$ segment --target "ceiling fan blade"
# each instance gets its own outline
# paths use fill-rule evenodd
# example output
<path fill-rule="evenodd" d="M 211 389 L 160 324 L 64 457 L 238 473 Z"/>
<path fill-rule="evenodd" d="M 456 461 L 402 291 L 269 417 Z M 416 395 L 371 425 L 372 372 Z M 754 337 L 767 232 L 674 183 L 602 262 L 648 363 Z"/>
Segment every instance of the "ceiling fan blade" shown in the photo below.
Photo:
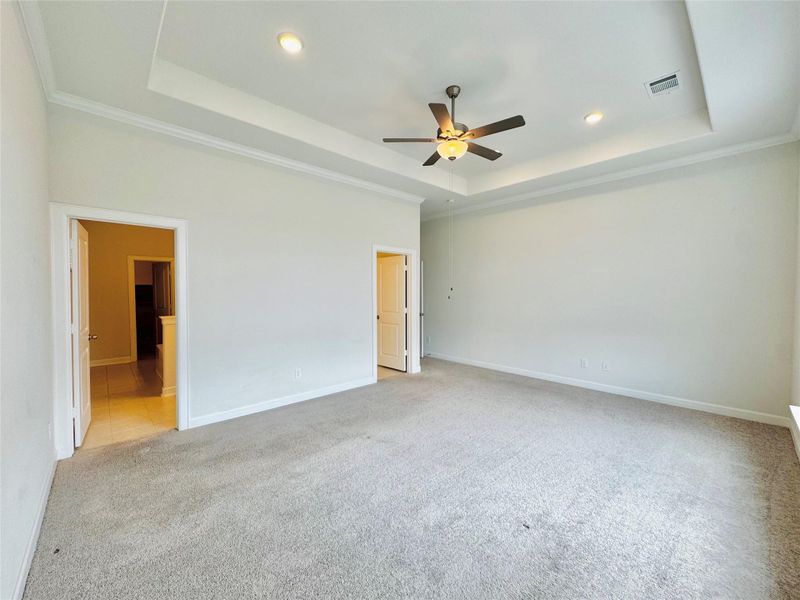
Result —
<path fill-rule="evenodd" d="M 438 152 L 438 151 L 432 154 L 423 164 L 423 166 L 430 166 L 437 162 L 439 160 L 440 156 Z"/>
<path fill-rule="evenodd" d="M 463 135 L 460 139 L 466 141 L 493 134 L 526 125 L 524 119 L 520 114 L 497 122 L 470 130 Z"/>
<path fill-rule="evenodd" d="M 468 141 L 468 150 L 466 151 L 473 153 L 489 160 L 493 161 L 501 157 L 502 153 L 496 151 L 474 143 Z"/>
<path fill-rule="evenodd" d="M 454 126 L 447 108 L 445 104 L 437 103 L 429 103 L 429 106 L 442 132 L 447 131 L 454 131 Z"/>
<path fill-rule="evenodd" d="M 383 142 L 387 143 L 408 142 L 435 142 L 439 140 L 431 138 L 383 138 Z"/>

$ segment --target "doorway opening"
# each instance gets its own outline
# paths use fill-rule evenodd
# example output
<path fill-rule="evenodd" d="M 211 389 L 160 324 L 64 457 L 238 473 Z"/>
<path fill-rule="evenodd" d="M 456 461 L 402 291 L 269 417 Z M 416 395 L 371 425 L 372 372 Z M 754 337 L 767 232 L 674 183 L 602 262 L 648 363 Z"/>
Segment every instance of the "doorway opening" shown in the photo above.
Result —
<path fill-rule="evenodd" d="M 75 354 L 75 372 L 80 380 L 75 387 L 79 394 L 74 415 L 74 447 L 92 448 L 149 436 L 178 426 L 175 393 L 174 307 L 173 298 L 174 231 L 163 229 L 74 218 L 71 223 L 72 240 L 76 258 L 71 264 L 73 332 L 73 346 Z"/>
<path fill-rule="evenodd" d="M 128 256 L 128 285 L 131 356 L 141 360 L 157 358 L 159 352 L 163 347 L 163 329 L 161 317 L 174 315 L 174 281 L 172 275 L 174 268 L 174 257 Z"/>
<path fill-rule="evenodd" d="M 52 203 L 51 207 L 54 247 L 54 332 L 56 336 L 56 382 L 54 436 L 59 459 L 70 456 L 78 448 L 90 448 L 136 439 L 188 425 L 188 399 L 183 388 L 186 380 L 185 296 L 186 224 L 180 220 Z"/>
<path fill-rule="evenodd" d="M 418 333 L 419 329 L 418 276 L 416 264 L 416 252 L 412 250 L 380 246 L 373 246 L 373 259 L 374 314 L 373 319 L 374 356 L 373 371 L 376 381 L 419 371 Z"/>
<path fill-rule="evenodd" d="M 408 371 L 408 268 L 406 255 L 381 252 L 377 253 L 377 286 L 378 308 L 376 317 L 378 333 L 378 349 L 377 360 L 379 381 Z"/>

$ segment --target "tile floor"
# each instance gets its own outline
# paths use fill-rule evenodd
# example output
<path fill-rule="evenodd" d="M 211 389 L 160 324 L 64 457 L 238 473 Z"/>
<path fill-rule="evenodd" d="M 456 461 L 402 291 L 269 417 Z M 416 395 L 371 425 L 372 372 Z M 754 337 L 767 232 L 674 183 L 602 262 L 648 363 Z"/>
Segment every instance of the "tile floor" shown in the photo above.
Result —
<path fill-rule="evenodd" d="M 392 369 L 383 367 L 379 365 L 377 377 L 379 381 L 385 379 L 405 375 L 406 373 Z"/>
<path fill-rule="evenodd" d="M 155 372 L 155 359 L 128 364 L 93 367 L 91 371 L 92 421 L 81 449 L 87 449 L 144 437 L 176 427 L 176 405 L 175 396 L 160 397 L 161 382 Z"/>

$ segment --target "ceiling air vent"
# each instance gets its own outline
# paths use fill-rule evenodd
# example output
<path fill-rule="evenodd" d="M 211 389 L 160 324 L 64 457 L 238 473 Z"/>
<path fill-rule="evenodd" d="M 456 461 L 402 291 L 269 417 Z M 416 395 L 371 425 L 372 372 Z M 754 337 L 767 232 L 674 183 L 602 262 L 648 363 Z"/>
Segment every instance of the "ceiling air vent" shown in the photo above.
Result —
<path fill-rule="evenodd" d="M 678 72 L 646 83 L 645 85 L 651 97 L 665 95 L 669 94 L 679 88 Z"/>

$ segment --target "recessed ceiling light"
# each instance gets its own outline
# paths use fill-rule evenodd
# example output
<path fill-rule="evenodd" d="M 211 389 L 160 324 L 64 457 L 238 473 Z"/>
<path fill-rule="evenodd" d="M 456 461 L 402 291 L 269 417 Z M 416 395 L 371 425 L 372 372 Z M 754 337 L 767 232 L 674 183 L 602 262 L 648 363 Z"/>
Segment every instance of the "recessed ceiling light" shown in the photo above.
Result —
<path fill-rule="evenodd" d="M 604 113 L 597 111 L 586 114 L 584 117 L 585 122 L 591 125 L 596 124 L 604 118 Z"/>
<path fill-rule="evenodd" d="M 287 52 L 291 54 L 297 54 L 303 49 L 303 42 L 296 34 L 289 32 L 283 32 L 278 35 L 278 41 L 281 47 Z"/>

